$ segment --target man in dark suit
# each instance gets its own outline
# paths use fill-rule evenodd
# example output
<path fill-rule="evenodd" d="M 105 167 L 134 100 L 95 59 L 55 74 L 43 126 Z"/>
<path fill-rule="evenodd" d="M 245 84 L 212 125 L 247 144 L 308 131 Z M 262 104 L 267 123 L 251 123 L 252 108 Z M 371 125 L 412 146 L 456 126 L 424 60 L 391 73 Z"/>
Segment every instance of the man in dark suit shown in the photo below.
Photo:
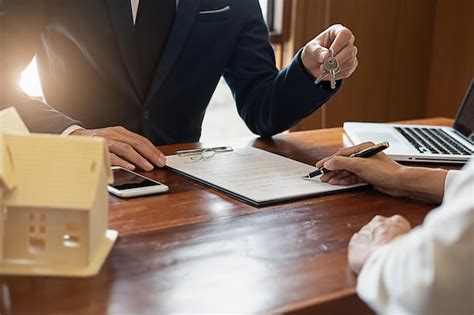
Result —
<path fill-rule="evenodd" d="M 154 145 L 199 141 L 205 109 L 222 74 L 234 93 L 239 114 L 253 132 L 262 136 L 271 136 L 289 128 L 321 106 L 335 93 L 326 81 L 316 85 L 313 79 L 321 74 L 322 62 L 329 57 L 329 47 L 333 50 L 342 67 L 337 80 L 349 77 L 357 66 L 356 50 L 352 33 L 341 25 L 332 26 L 306 45 L 295 57 L 291 64 L 282 71 L 276 70 L 274 56 L 258 0 L 4 0 L 0 5 L 0 107 L 15 106 L 31 131 L 79 135 L 100 136 L 107 139 L 113 163 L 131 169 L 138 167 L 147 170 L 165 165 L 165 158 Z M 31 99 L 20 90 L 17 84 L 19 75 L 36 53 L 46 103 Z"/>

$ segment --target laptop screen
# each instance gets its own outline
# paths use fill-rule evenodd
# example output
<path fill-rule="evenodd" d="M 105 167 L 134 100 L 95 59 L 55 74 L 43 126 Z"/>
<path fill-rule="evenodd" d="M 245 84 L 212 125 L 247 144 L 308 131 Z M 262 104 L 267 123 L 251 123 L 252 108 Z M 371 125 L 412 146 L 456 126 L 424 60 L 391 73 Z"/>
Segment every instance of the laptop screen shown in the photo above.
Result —
<path fill-rule="evenodd" d="M 474 126 L 474 79 L 470 82 L 470 86 L 466 94 L 460 109 L 457 115 L 454 123 L 453 128 L 472 140 L 473 140 Z"/>

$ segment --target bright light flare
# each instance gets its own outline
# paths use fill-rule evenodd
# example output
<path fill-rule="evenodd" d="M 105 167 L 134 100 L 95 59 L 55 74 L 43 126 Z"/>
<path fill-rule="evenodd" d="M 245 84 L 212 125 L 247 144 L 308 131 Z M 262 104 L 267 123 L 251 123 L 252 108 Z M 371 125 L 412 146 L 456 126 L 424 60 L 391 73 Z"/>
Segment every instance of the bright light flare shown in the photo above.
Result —
<path fill-rule="evenodd" d="M 40 82 L 37 67 L 36 58 L 33 59 L 26 69 L 21 74 L 20 86 L 26 94 L 32 97 L 38 97 L 43 98 L 43 93 Z"/>

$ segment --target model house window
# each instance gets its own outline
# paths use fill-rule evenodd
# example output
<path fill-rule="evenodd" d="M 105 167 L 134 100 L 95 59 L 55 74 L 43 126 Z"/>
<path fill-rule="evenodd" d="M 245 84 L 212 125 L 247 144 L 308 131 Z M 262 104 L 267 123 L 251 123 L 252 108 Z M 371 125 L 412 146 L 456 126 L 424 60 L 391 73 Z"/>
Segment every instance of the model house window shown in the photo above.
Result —
<path fill-rule="evenodd" d="M 28 252 L 31 254 L 40 254 L 45 250 L 46 246 L 46 215 L 47 214 L 43 213 L 32 212 L 28 214 Z"/>
<path fill-rule="evenodd" d="M 71 248 L 79 248 L 80 246 L 80 223 L 72 220 L 69 220 L 65 223 L 64 228 L 63 243 L 64 247 Z"/>

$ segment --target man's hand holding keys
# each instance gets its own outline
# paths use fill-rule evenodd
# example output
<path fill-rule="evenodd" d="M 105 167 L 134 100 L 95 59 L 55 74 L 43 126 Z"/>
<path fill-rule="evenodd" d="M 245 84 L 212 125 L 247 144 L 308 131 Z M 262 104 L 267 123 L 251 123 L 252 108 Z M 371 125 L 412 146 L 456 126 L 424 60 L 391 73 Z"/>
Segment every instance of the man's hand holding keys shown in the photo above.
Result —
<path fill-rule="evenodd" d="M 351 76 L 358 66 L 357 53 L 357 49 L 354 43 L 356 38 L 349 29 L 339 24 L 337 24 L 328 28 L 307 44 L 304 48 L 302 54 L 302 60 L 303 64 L 307 70 L 316 80 L 316 78 L 328 81 L 332 80 L 332 75 L 321 76 L 328 70 L 327 66 L 331 69 L 336 70 L 334 74 L 334 80 L 338 80 L 347 78 Z M 332 57 L 336 58 L 338 67 L 332 67 L 332 63 L 325 66 L 325 62 Z"/>

